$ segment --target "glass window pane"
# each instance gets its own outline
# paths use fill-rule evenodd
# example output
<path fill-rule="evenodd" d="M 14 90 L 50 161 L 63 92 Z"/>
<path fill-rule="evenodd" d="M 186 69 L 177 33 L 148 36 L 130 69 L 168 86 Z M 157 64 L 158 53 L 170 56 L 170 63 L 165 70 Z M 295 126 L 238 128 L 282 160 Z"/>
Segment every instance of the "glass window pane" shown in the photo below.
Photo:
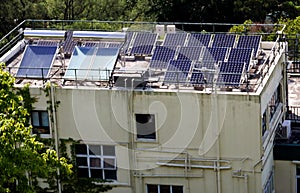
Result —
<path fill-rule="evenodd" d="M 92 155 L 101 155 L 101 146 L 99 145 L 89 145 L 89 154 Z"/>
<path fill-rule="evenodd" d="M 100 169 L 101 165 L 101 159 L 99 158 L 90 158 L 90 167 L 99 167 Z"/>
<path fill-rule="evenodd" d="M 76 162 L 77 166 L 88 166 L 87 162 L 87 158 L 85 157 L 76 157 Z"/>
<path fill-rule="evenodd" d="M 99 169 L 93 169 L 89 170 L 91 171 L 91 178 L 103 179 L 103 170 Z"/>
<path fill-rule="evenodd" d="M 39 113 L 35 111 L 36 112 L 32 112 L 32 125 L 35 126 L 40 126 L 39 119 Z"/>
<path fill-rule="evenodd" d="M 296 181 L 297 185 L 297 193 L 300 193 L 300 178 L 297 178 L 297 183 Z"/>
<path fill-rule="evenodd" d="M 76 144 L 75 147 L 75 153 L 78 154 L 82 154 L 87 155 L 87 148 L 85 144 Z"/>
<path fill-rule="evenodd" d="M 296 170 L 296 175 L 300 175 L 300 168 L 297 167 Z"/>
<path fill-rule="evenodd" d="M 115 156 L 115 147 L 113 146 L 104 145 L 103 148 L 103 155 L 114 156 Z"/>
<path fill-rule="evenodd" d="M 77 171 L 78 177 L 84 178 L 88 178 L 89 176 L 88 172 L 88 168 L 78 168 Z"/>
<path fill-rule="evenodd" d="M 158 193 L 158 186 L 156 185 L 152 185 L 148 184 L 147 187 L 147 193 Z"/>
<path fill-rule="evenodd" d="M 48 112 L 44 111 L 42 112 L 41 113 L 41 121 L 42 121 L 41 125 L 47 127 L 49 126 L 49 121 Z"/>
<path fill-rule="evenodd" d="M 172 193 L 183 193 L 183 186 L 172 186 Z"/>
<path fill-rule="evenodd" d="M 115 168 L 115 159 L 109 158 L 104 158 L 104 168 Z"/>
<path fill-rule="evenodd" d="M 104 170 L 105 178 L 107 180 L 117 180 L 117 171 L 115 170 Z"/>
<path fill-rule="evenodd" d="M 170 186 L 168 185 L 160 185 L 160 193 L 170 193 Z"/>

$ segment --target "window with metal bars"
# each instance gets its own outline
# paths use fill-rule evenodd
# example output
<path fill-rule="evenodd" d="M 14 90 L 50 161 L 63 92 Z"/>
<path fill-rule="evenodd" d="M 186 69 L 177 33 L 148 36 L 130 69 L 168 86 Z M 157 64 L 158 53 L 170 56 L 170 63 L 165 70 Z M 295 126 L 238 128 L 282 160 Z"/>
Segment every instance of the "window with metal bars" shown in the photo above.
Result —
<path fill-rule="evenodd" d="M 117 180 L 117 169 L 116 162 L 115 147 L 110 145 L 94 145 L 80 144 L 76 144 L 75 147 L 76 161 L 77 171 L 78 177 L 87 178 L 91 178 L 107 180 Z"/>

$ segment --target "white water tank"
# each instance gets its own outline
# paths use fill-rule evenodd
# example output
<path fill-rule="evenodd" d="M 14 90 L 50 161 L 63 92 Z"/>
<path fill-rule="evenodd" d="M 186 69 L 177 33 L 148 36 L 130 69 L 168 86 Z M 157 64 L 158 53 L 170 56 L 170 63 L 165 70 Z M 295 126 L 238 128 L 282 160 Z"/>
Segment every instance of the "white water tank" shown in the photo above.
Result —
<path fill-rule="evenodd" d="M 167 25 L 167 33 L 176 33 L 176 29 L 175 25 Z"/>
<path fill-rule="evenodd" d="M 156 33 L 158 33 L 160 37 L 163 37 L 165 34 L 165 26 L 163 25 L 156 25 Z"/>

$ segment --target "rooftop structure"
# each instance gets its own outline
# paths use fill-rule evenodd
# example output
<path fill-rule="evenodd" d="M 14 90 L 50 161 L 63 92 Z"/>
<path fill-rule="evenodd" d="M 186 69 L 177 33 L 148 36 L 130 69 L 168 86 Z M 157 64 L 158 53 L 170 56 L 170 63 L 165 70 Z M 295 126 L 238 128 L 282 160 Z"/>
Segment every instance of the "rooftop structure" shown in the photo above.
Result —
<path fill-rule="evenodd" d="M 199 33 L 178 32 L 164 33 L 164 37 L 155 31 L 151 32 L 109 32 L 93 31 L 47 30 L 31 29 L 26 28 L 21 32 L 24 39 L 18 42 L 11 51 L 2 56 L 0 60 L 6 62 L 8 69 L 17 79 L 17 84 L 30 83 L 41 86 L 45 81 L 50 80 L 61 86 L 74 86 L 78 85 L 95 86 L 127 86 L 124 80 L 133 81 L 135 86 L 142 86 L 146 88 L 166 89 L 201 90 L 205 92 L 213 90 L 216 84 L 218 89 L 234 92 L 256 92 L 269 72 L 269 68 L 273 65 L 282 47 L 280 38 L 273 42 L 263 41 L 261 35 L 224 34 L 203 32 Z M 189 67 L 180 68 L 172 66 L 172 61 L 180 64 L 180 60 L 189 60 Z M 195 71 L 202 74 L 200 79 L 195 79 Z M 234 70 L 236 63 L 239 70 Z M 207 66 L 207 61 L 213 65 Z M 206 73 L 211 77 L 205 77 Z M 169 79 L 171 73 L 173 78 Z"/>

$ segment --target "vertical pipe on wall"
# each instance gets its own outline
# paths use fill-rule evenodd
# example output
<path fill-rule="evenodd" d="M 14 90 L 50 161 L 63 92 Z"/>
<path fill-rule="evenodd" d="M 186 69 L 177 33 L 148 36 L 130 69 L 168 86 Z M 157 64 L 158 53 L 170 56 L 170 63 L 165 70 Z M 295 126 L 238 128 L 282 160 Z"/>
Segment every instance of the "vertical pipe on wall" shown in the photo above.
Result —
<path fill-rule="evenodd" d="M 129 157 L 129 169 L 132 192 L 132 193 L 136 193 L 137 192 L 136 188 L 135 171 L 136 164 L 135 153 L 135 144 L 134 126 L 133 121 L 134 123 L 133 116 L 134 112 L 133 111 L 133 91 L 134 79 L 131 80 L 131 87 L 130 89 L 130 84 L 128 89 L 127 87 L 127 78 L 123 81 L 125 81 L 125 89 L 127 88 L 127 95 L 128 105 L 128 112 L 129 130 L 129 135 L 128 133 L 129 139 L 129 145 L 128 149 Z M 144 189 L 140 190 L 143 191 L 143 190 Z"/>
<path fill-rule="evenodd" d="M 51 112 L 52 110 L 53 126 L 54 133 L 55 145 L 55 151 L 56 149 L 58 160 L 59 158 L 59 149 L 58 144 L 59 146 L 58 137 L 58 132 L 57 127 L 56 114 L 55 103 L 54 90 L 52 82 L 50 82 L 51 103 L 52 107 Z M 59 179 L 57 179 L 58 193 L 60 193 L 62 192 L 61 188 L 61 184 Z M 57 169 L 57 175 L 60 176 L 60 171 L 61 170 Z"/>

